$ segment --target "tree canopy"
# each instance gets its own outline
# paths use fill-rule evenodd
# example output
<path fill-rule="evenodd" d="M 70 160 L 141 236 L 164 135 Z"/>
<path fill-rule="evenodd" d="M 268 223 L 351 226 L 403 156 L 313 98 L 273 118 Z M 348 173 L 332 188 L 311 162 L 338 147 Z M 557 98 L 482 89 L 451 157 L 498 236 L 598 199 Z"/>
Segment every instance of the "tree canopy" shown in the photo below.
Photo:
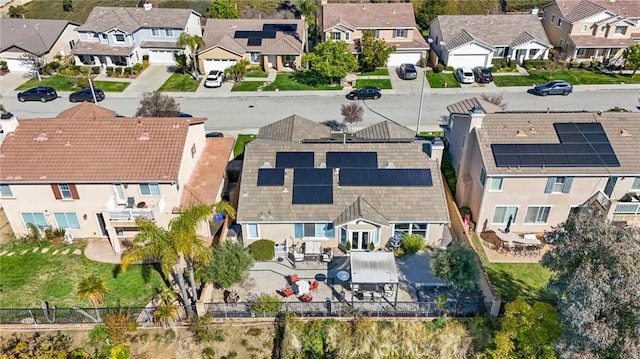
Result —
<path fill-rule="evenodd" d="M 640 356 L 640 266 L 637 261 L 640 256 L 640 230 L 637 226 L 615 225 L 600 216 L 575 215 L 571 217 L 562 225 L 555 229 L 552 235 L 555 239 L 553 248 L 542 257 L 542 264 L 554 273 L 548 286 L 556 293 L 559 299 L 558 308 L 564 331 L 561 343 L 562 351 L 584 358 L 600 357 L 607 358 L 630 358 Z"/>
<path fill-rule="evenodd" d="M 318 73 L 327 81 L 332 84 L 345 77 L 347 73 L 355 71 L 358 66 L 356 58 L 351 52 L 347 43 L 343 41 L 323 41 L 315 47 L 312 53 L 303 56 L 303 62 L 309 61 L 312 70 Z"/>
<path fill-rule="evenodd" d="M 388 46 L 383 39 L 376 38 L 371 30 L 365 30 L 363 33 L 363 37 L 358 42 L 359 55 L 358 60 L 360 68 L 360 71 L 366 72 L 375 70 L 376 68 L 385 66 L 390 54 L 395 51 L 396 47 L 394 46 Z"/>
<path fill-rule="evenodd" d="M 637 70 L 640 66 L 640 44 L 634 44 L 625 49 L 624 52 L 623 56 L 627 63 L 628 63 L 633 66 L 633 74 L 634 76 Z"/>
<path fill-rule="evenodd" d="M 227 240 L 213 250 L 210 263 L 204 269 L 204 277 L 209 281 L 218 285 L 223 288 L 228 288 L 243 281 L 246 277 L 250 268 L 253 264 L 253 258 L 247 249 L 241 244 Z"/>
<path fill-rule="evenodd" d="M 240 13 L 236 6 L 228 0 L 213 0 L 209 7 L 209 14 L 212 18 L 225 19 L 233 19 L 240 18 Z"/>
<path fill-rule="evenodd" d="M 437 250 L 435 254 L 431 259 L 431 269 L 433 274 L 461 289 L 465 289 L 473 287 L 477 280 L 479 272 L 475 260 L 473 251 L 468 247 L 454 243 L 444 250 Z"/>
<path fill-rule="evenodd" d="M 136 112 L 135 117 L 175 117 L 181 108 L 174 98 L 157 91 L 144 93 Z"/>

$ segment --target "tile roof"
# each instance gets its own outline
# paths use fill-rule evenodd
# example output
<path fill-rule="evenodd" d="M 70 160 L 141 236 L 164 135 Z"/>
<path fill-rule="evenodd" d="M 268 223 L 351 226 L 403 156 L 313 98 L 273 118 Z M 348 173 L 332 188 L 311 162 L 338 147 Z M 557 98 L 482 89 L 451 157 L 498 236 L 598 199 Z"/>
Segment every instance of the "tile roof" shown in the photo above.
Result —
<path fill-rule="evenodd" d="M 105 32 L 114 28 L 124 31 L 128 33 L 132 33 L 141 28 L 149 28 L 153 27 L 164 28 L 184 28 L 191 14 L 201 15 L 190 9 L 166 8 L 154 8 L 147 10 L 141 7 L 137 8 L 129 7 L 109 7 L 95 6 L 84 24 L 77 29 L 79 31 L 84 31 Z"/>
<path fill-rule="evenodd" d="M 556 0 L 555 2 L 566 21 L 572 22 L 577 22 L 592 16 L 608 10 L 620 16 L 636 18 L 640 16 L 640 2 L 636 0 L 618 0 L 614 1 L 608 0 Z"/>
<path fill-rule="evenodd" d="M 177 41 L 142 41 L 140 45 L 141 48 L 159 48 L 163 49 L 168 48 L 172 49 L 176 49 L 180 48 L 177 45 Z"/>
<path fill-rule="evenodd" d="M 189 179 L 182 187 L 183 190 L 180 201 L 180 207 L 185 208 L 194 204 L 212 204 L 217 200 L 217 196 L 220 191 L 221 186 L 223 186 L 226 173 L 227 164 L 232 153 L 235 139 L 231 137 L 225 137 L 221 138 L 207 138 L 201 156 L 197 162 Z"/>
<path fill-rule="evenodd" d="M 89 102 L 84 102 L 73 106 L 66 110 L 65 110 L 58 114 L 57 118 L 62 119 L 86 119 L 107 118 L 111 118 L 116 116 L 116 112 Z"/>
<path fill-rule="evenodd" d="M 17 129 L 6 136 L 0 147 L 0 179 L 4 182 L 77 182 L 157 182 L 164 183 L 177 181 L 189 125 L 204 123 L 205 118 L 195 118 L 187 120 L 180 118 L 76 118 L 20 119 Z"/>
<path fill-rule="evenodd" d="M 610 38 L 598 37 L 587 35 L 570 35 L 569 37 L 572 43 L 579 47 L 625 47 L 635 44 L 634 40 L 630 38 L 620 38 L 622 39 Z"/>
<path fill-rule="evenodd" d="M 317 221 L 330 222 L 339 219 L 342 214 L 360 198 L 364 200 L 389 222 L 400 221 L 418 221 L 445 222 L 449 221 L 440 171 L 437 162 L 429 160 L 428 156 L 422 151 L 422 142 L 396 143 L 300 143 L 265 140 L 259 138 L 247 144 L 243 165 L 241 185 L 238 206 L 237 221 L 242 223 L 251 222 L 294 222 Z M 292 205 L 293 183 L 293 169 L 285 169 L 284 186 L 257 186 L 258 169 L 266 162 L 275 163 L 276 152 L 282 151 L 313 151 L 315 155 L 315 167 L 326 161 L 326 151 L 377 151 L 379 167 L 383 167 L 391 161 L 396 168 L 430 168 L 433 181 L 433 187 L 371 187 L 337 186 L 338 175 L 334 174 L 333 195 L 333 204 L 319 205 Z M 370 214 L 374 219 L 382 221 L 377 215 Z M 369 215 L 369 209 L 362 212 Z"/>
<path fill-rule="evenodd" d="M 103 44 L 96 42 L 78 41 L 75 45 L 71 52 L 72 54 L 79 55 L 112 55 L 127 56 L 131 55 L 134 49 L 134 46 L 112 46 L 107 44 Z"/>
<path fill-rule="evenodd" d="M 411 139 L 415 138 L 415 131 L 409 129 L 392 121 L 385 120 L 355 132 L 354 135 L 355 137 L 371 139 Z"/>
<path fill-rule="evenodd" d="M 447 49 L 453 49 L 473 41 L 480 41 L 491 46 L 506 46 L 513 47 L 523 43 L 523 39 L 530 37 L 551 47 L 548 40 L 546 33 L 537 15 L 527 14 L 522 15 L 442 15 L 438 16 L 431 22 L 430 26 L 439 27 L 442 35 L 441 40 L 445 42 Z"/>
<path fill-rule="evenodd" d="M 333 222 L 334 226 L 339 226 L 358 220 L 363 219 L 376 224 L 384 226 L 388 226 L 389 224 L 387 219 L 381 213 L 362 197 L 358 197 L 356 201 L 355 201 L 340 214 Z"/>
<path fill-rule="evenodd" d="M 502 113 L 486 114 L 482 122 L 482 128 L 474 130 L 479 141 L 481 153 L 487 174 L 516 175 L 536 175 L 547 176 L 551 174 L 618 175 L 640 175 L 640 145 L 640 113 L 606 112 L 599 114 L 582 112 L 580 113 Z M 518 168 L 496 167 L 490 144 L 504 143 L 560 143 L 553 125 L 557 122 L 600 122 L 604 129 L 620 163 L 621 167 L 576 167 Z M 527 136 L 516 136 L 517 131 L 523 131 Z"/>
<path fill-rule="evenodd" d="M 352 26 L 358 29 L 367 28 L 416 28 L 416 23 L 412 3 L 328 3 L 322 6 L 322 25 L 324 31 L 338 24 L 344 24 L 340 21 L 343 19 L 349 22 L 343 25 Z"/>
<path fill-rule="evenodd" d="M 219 46 L 237 54 L 243 54 L 247 52 L 261 52 L 265 54 L 292 55 L 302 54 L 304 51 L 304 37 L 305 21 L 301 19 L 208 19 L 203 34 L 203 39 L 205 43 L 204 49 L 200 53 L 205 52 L 212 48 Z M 270 24 L 296 24 L 296 32 L 276 31 L 276 38 L 263 38 L 259 46 L 249 46 L 247 38 L 234 38 L 237 31 L 263 31 L 263 26 Z"/>
<path fill-rule="evenodd" d="M 467 114 L 474 108 L 481 108 L 486 113 L 505 112 L 502 108 L 478 97 L 471 98 L 465 99 L 447 106 L 447 110 L 451 113 L 460 114 Z"/>
<path fill-rule="evenodd" d="M 412 30 L 412 41 L 408 42 L 409 41 L 393 41 L 393 39 L 387 40 L 385 41 L 387 45 L 392 46 L 396 46 L 396 50 L 409 49 L 415 50 L 420 48 L 425 49 L 429 49 L 429 46 L 426 40 L 417 28 Z"/>
<path fill-rule="evenodd" d="M 290 116 L 260 128 L 258 134 L 258 138 L 279 141 L 289 141 L 298 142 L 304 139 L 315 138 L 327 138 L 331 136 L 331 129 L 326 126 L 307 119 L 297 115 L 292 115 Z"/>
<path fill-rule="evenodd" d="M 54 44 L 69 25 L 76 26 L 80 24 L 64 20 L 30 19 L 6 18 L 0 18 L 0 53 L 12 47 L 17 47 L 33 54 L 40 55 L 49 52 Z"/>

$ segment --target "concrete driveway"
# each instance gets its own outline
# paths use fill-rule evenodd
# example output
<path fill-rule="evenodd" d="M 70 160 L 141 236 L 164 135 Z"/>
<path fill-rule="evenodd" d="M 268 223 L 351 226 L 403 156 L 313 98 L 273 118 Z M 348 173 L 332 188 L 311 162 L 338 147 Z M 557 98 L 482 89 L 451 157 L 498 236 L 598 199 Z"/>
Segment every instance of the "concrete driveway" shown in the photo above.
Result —
<path fill-rule="evenodd" d="M 143 71 L 123 92 L 123 94 L 141 94 L 147 92 L 153 92 L 160 88 L 173 73 L 173 67 L 169 65 L 157 64 L 152 64 Z"/>
<path fill-rule="evenodd" d="M 21 85 L 29 79 L 23 77 L 27 74 L 24 72 L 11 72 L 0 77 L 0 94 L 5 95 L 13 94 L 15 89 L 16 88 Z"/>
<path fill-rule="evenodd" d="M 398 67 L 388 67 L 389 77 L 394 93 L 403 94 L 420 94 L 421 90 L 422 90 L 423 80 L 422 80 L 425 76 L 425 69 L 420 67 L 415 66 L 418 71 L 418 77 L 414 80 L 405 80 L 400 78 L 398 72 Z M 430 87 L 428 83 L 425 79 L 424 84 L 426 90 Z"/>

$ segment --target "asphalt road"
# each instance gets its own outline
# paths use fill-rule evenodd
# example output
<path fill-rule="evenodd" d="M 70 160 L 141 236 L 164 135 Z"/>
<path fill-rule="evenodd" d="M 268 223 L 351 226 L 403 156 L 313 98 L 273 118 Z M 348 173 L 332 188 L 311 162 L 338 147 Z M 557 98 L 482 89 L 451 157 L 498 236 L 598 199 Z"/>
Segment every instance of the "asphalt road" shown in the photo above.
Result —
<path fill-rule="evenodd" d="M 209 118 L 205 126 L 208 131 L 216 130 L 231 135 L 256 132 L 259 127 L 291 115 L 295 114 L 320 122 L 330 120 L 341 120 L 340 105 L 349 102 L 340 94 L 322 94 L 297 92 L 295 96 L 273 93 L 263 96 L 238 97 L 234 96 L 216 97 L 177 97 L 183 112 Z M 634 111 L 638 110 L 640 91 L 636 88 L 625 88 L 604 90 L 593 87 L 584 86 L 568 96 L 557 96 L 539 97 L 526 93 L 526 88 L 502 92 L 498 89 L 486 89 L 488 94 L 502 94 L 508 111 L 544 110 L 549 109 L 553 111 L 588 111 L 607 110 L 616 106 Z M 365 108 L 364 121 L 357 127 L 364 127 L 387 118 L 412 128 L 416 128 L 419 109 L 419 92 L 408 94 L 384 94 L 381 99 L 361 101 Z M 441 117 L 447 114 L 446 106 L 459 100 L 480 95 L 479 91 L 463 93 L 464 90 L 427 90 L 424 95 L 421 130 L 437 129 Z M 14 95 L 6 94 L 1 100 L 8 110 L 21 118 L 52 117 L 73 105 L 66 96 L 45 104 L 34 102 L 19 103 Z M 135 112 L 140 98 L 110 97 L 107 93 L 107 99 L 99 104 L 113 110 L 131 117 Z"/>

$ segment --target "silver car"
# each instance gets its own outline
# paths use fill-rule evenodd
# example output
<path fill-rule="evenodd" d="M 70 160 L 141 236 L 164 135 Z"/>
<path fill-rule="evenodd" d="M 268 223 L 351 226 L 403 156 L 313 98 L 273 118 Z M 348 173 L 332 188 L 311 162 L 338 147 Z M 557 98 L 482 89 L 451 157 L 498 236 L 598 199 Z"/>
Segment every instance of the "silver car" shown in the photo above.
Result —
<path fill-rule="evenodd" d="M 214 70 L 209 72 L 205 80 L 204 86 L 210 88 L 212 88 L 221 87 L 222 83 L 224 80 L 224 72 L 218 70 Z"/>
<path fill-rule="evenodd" d="M 463 68 L 459 68 L 454 71 L 454 76 L 458 82 L 465 84 L 470 84 L 474 83 L 475 80 L 473 72 L 471 68 L 465 67 L 461 67 Z"/>

